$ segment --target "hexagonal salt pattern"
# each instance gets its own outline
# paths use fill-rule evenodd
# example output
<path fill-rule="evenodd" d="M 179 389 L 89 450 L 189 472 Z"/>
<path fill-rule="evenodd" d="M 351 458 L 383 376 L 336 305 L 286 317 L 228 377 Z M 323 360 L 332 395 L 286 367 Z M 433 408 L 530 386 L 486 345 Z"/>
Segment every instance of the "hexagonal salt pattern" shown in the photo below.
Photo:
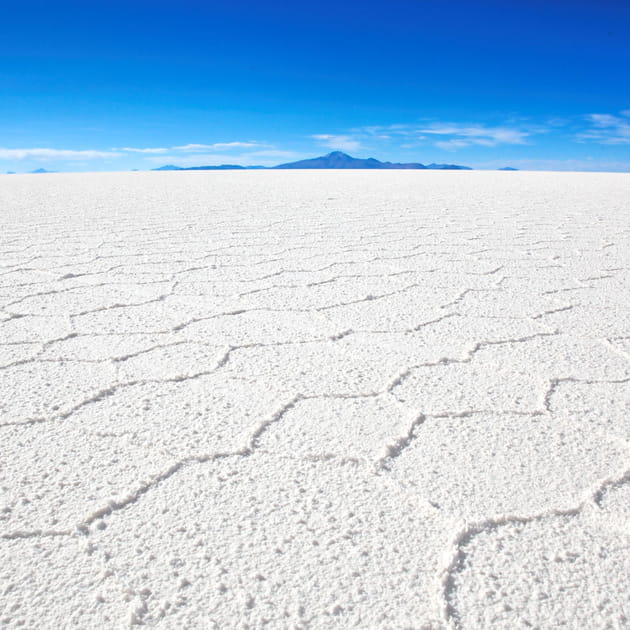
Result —
<path fill-rule="evenodd" d="M 629 175 L 601 174 L 386 171 L 382 172 L 245 172 L 14 175 L 0 178 L 0 626 L 10 628 L 196 628 L 485 630 L 525 628 L 630 629 L 630 484 Z"/>

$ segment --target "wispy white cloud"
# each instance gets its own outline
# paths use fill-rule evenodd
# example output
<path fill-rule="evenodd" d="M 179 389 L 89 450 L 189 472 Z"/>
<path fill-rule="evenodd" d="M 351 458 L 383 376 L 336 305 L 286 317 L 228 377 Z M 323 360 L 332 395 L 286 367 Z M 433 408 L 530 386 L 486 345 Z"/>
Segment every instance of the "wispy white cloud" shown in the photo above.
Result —
<path fill-rule="evenodd" d="M 472 123 L 473 124 L 434 121 L 429 121 L 422 123 L 367 126 L 353 131 L 358 138 L 364 136 L 372 140 L 401 141 L 400 148 L 411 148 L 422 143 L 432 142 L 437 148 L 451 151 L 472 146 L 492 147 L 503 144 L 518 145 L 527 144 L 531 135 L 548 132 L 548 126 L 516 125 L 511 121 L 502 125 L 494 126 Z"/>
<path fill-rule="evenodd" d="M 55 160 L 69 161 L 98 159 L 115 158 L 124 155 L 120 152 L 116 151 L 82 150 L 68 150 L 48 148 L 20 148 L 14 149 L 4 148 L 0 148 L 0 159 L 11 160 L 17 160 L 32 159 L 44 161 Z"/>
<path fill-rule="evenodd" d="M 608 114 L 590 114 L 586 117 L 590 125 L 589 129 L 576 135 L 579 141 L 591 141 L 606 144 L 630 144 L 630 110 L 622 110 L 619 116 Z"/>
<path fill-rule="evenodd" d="M 123 147 L 120 148 L 113 148 L 112 151 L 121 151 L 134 153 L 149 154 L 154 154 L 165 153 L 170 149 L 158 147 L 156 148 L 145 148 Z"/>
<path fill-rule="evenodd" d="M 209 144 L 189 144 L 171 147 L 171 150 L 186 152 L 220 151 L 224 150 L 239 149 L 254 149 L 271 146 L 266 144 L 253 141 L 242 142 L 240 141 L 235 141 L 231 142 L 224 142 Z"/>
<path fill-rule="evenodd" d="M 130 147 L 114 148 L 113 151 L 122 151 L 131 153 L 156 154 L 163 154 L 172 151 L 176 151 L 184 153 L 196 153 L 212 151 L 218 151 L 238 149 L 255 149 L 269 147 L 270 145 L 254 141 L 249 141 L 245 142 L 239 141 L 223 142 L 210 144 L 192 143 L 168 147 L 154 147 L 142 148 Z"/>
<path fill-rule="evenodd" d="M 349 135 L 321 134 L 316 134 L 311 136 L 311 137 L 329 148 L 348 151 L 354 151 L 362 148 L 361 142 L 357 139 Z"/>
<path fill-rule="evenodd" d="M 108 150 L 73 150 L 49 148 L 0 148 L 0 160 L 31 160 L 52 162 L 57 161 L 81 161 L 119 158 L 136 154 L 150 160 L 154 156 L 156 161 L 164 161 L 169 153 L 177 154 L 170 157 L 180 162 L 187 155 L 191 155 L 191 164 L 206 156 L 200 154 L 208 154 L 224 163 L 228 157 L 221 152 L 239 150 L 247 153 L 246 157 L 273 157 L 276 150 L 277 157 L 282 158 L 292 155 L 292 152 L 281 151 L 268 144 L 254 141 L 240 142 L 233 142 L 222 142 L 211 144 L 189 144 L 170 147 L 115 147 Z M 252 160 L 246 160 L 247 164 L 252 164 Z"/>
<path fill-rule="evenodd" d="M 435 146 L 441 149 L 450 151 L 455 150 L 469 146 L 469 142 L 465 140 L 457 139 L 450 139 L 452 140 L 439 141 L 434 143 Z"/>
<path fill-rule="evenodd" d="M 452 136 L 448 141 L 439 140 L 434 144 L 441 148 L 457 149 L 473 145 L 492 147 L 501 144 L 526 144 L 531 132 L 522 129 L 499 126 L 495 127 L 480 125 L 467 125 L 452 123 L 433 123 L 417 130 L 421 134 L 425 134 L 429 136 Z"/>
<path fill-rule="evenodd" d="M 414 125 L 404 124 L 391 124 L 389 125 L 376 125 L 366 126 L 352 130 L 355 132 L 374 136 L 387 135 L 409 135 L 413 133 Z"/>

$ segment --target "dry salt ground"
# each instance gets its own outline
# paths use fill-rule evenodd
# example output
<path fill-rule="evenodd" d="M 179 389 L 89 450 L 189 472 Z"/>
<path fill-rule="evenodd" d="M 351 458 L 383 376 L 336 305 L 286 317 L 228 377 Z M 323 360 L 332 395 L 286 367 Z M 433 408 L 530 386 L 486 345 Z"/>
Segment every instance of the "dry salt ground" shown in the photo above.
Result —
<path fill-rule="evenodd" d="M 155 173 L 0 176 L 0 628 L 151 628 L 388 629 L 630 629 L 630 175 L 537 173 L 322 172 Z"/>

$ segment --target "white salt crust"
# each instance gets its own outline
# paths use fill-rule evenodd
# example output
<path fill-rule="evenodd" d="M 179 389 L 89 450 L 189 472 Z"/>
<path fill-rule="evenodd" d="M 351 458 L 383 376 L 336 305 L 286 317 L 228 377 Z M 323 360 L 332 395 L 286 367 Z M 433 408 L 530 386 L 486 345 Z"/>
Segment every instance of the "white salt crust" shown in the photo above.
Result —
<path fill-rule="evenodd" d="M 355 172 L 218 172 L 0 176 L 0 626 L 8 628 L 195 628 L 484 630 L 489 629 L 629 629 L 630 621 L 630 174 L 359 171 Z"/>

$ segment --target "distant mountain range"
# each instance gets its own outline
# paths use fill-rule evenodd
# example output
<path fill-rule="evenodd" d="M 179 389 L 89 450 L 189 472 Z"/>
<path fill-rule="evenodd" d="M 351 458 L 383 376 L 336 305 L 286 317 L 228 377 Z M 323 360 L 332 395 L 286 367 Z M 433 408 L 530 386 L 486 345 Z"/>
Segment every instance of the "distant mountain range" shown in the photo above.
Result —
<path fill-rule="evenodd" d="M 450 164 L 434 164 L 426 165 L 419 163 L 402 163 L 382 162 L 373 158 L 362 159 L 353 157 L 345 153 L 338 151 L 334 151 L 324 156 L 283 164 L 273 167 L 276 169 L 428 169 L 469 170 L 469 167 Z"/>
<path fill-rule="evenodd" d="M 213 166 L 180 167 L 172 165 L 166 165 L 152 170 L 160 171 L 220 170 L 273 169 L 395 169 L 460 170 L 473 170 L 469 167 L 452 164 L 433 164 L 426 165 L 419 163 L 402 163 L 382 162 L 373 158 L 362 159 L 353 157 L 340 151 L 334 151 L 324 156 L 282 164 L 273 167 L 232 165 L 228 164 Z"/>
<path fill-rule="evenodd" d="M 229 164 L 183 167 L 170 164 L 151 169 L 155 171 L 183 171 L 230 170 L 280 170 L 303 169 L 349 169 L 416 170 L 474 170 L 470 167 L 454 164 L 440 164 L 404 163 L 381 161 L 374 158 L 356 158 L 340 151 L 334 151 L 323 156 L 278 165 L 270 167 L 260 166 L 245 166 L 234 164 Z M 43 168 L 39 168 L 29 173 L 56 173 Z M 517 171 L 517 168 L 508 166 L 496 169 L 500 171 Z M 11 170 L 6 174 L 14 174 Z"/>

